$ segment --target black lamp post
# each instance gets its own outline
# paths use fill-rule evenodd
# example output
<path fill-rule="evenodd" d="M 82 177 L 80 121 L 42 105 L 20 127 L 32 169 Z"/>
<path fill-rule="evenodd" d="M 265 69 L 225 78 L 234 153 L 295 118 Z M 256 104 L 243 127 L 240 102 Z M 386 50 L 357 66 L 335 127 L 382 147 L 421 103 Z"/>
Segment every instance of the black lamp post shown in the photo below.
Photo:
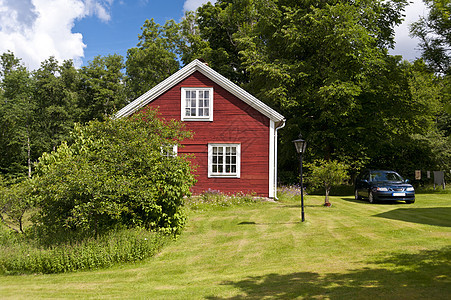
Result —
<path fill-rule="evenodd" d="M 296 149 L 299 154 L 300 166 L 300 175 L 301 195 L 301 221 L 303 222 L 305 221 L 304 208 L 303 189 L 303 174 L 302 169 L 303 153 L 305 152 L 306 148 L 306 141 L 301 138 L 301 135 L 299 135 L 299 139 L 295 140 L 292 141 L 295 145 Z"/>

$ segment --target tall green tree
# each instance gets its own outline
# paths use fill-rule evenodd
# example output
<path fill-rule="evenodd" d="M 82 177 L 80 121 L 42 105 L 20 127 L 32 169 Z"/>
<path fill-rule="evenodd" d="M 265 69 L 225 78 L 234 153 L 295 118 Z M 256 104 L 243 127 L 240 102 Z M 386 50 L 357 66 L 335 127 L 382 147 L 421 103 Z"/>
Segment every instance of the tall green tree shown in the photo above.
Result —
<path fill-rule="evenodd" d="M 6 52 L 0 58 L 1 63 L 0 76 L 1 79 L 0 84 L 0 172 L 12 176 L 22 176 L 26 174 L 31 177 L 32 167 L 32 146 L 36 132 L 34 124 L 34 112 L 36 104 L 32 95 L 32 82 L 29 71 L 21 64 L 20 59 L 16 58 L 12 52 Z"/>
<path fill-rule="evenodd" d="M 423 0 L 429 10 L 428 15 L 426 16 L 420 16 L 420 19 L 412 24 L 410 28 L 411 35 L 420 39 L 420 43 L 419 45 L 422 50 L 422 56 L 425 60 L 436 72 L 451 75 L 451 0 Z"/>
<path fill-rule="evenodd" d="M 434 139 L 430 140 L 436 149 L 443 149 L 439 153 L 438 157 L 450 152 L 445 150 L 451 146 L 445 146 L 451 143 L 451 0 L 423 0 L 429 9 L 427 16 L 421 16 L 419 20 L 411 25 L 410 29 L 411 35 L 420 39 L 419 45 L 422 50 L 422 57 L 430 68 L 436 73 L 437 79 L 437 86 L 441 87 L 440 95 L 443 106 L 443 112 L 437 116 L 437 120 L 439 132 L 434 135 Z M 449 169 L 449 163 L 443 163 L 448 161 L 442 157 L 439 161 L 442 161 L 441 168 Z M 436 137 L 442 137 L 438 141 Z"/>
<path fill-rule="evenodd" d="M 171 19 L 162 26 L 152 19 L 146 20 L 142 28 L 142 33 L 139 37 L 138 46 L 127 50 L 126 69 L 126 73 L 127 95 L 129 100 L 132 100 L 144 93 L 163 80 L 178 70 L 180 66 L 177 57 L 176 51 L 179 39 L 179 25 Z"/>
<path fill-rule="evenodd" d="M 229 79 L 238 84 L 242 84 L 248 82 L 248 76 L 246 68 L 242 65 L 240 57 L 240 45 L 235 36 L 241 31 L 246 30 L 248 26 L 256 21 L 259 17 L 255 8 L 257 1 L 249 0 L 219 0 L 214 5 L 209 2 L 199 8 L 196 12 L 187 13 L 184 19 L 181 23 L 182 29 L 182 35 L 189 46 L 184 49 L 182 59 L 185 64 L 197 58 L 205 59 L 210 66 Z"/>
<path fill-rule="evenodd" d="M 382 102 L 397 101 L 391 96 L 387 99 L 381 99 L 375 95 L 379 91 L 386 90 L 391 83 L 387 80 L 377 82 L 386 86 L 374 86 L 373 80 L 389 74 L 397 66 L 387 55 L 387 48 L 393 44 L 393 26 L 401 22 L 402 12 L 405 1 L 272 1 L 263 1 L 254 7 L 258 10 L 259 19 L 246 29 L 237 33 L 235 37 L 242 47 L 240 53 L 243 64 L 250 75 L 250 81 L 245 87 L 258 97 L 282 111 L 288 120 L 286 129 L 282 133 L 282 151 L 288 156 L 282 157 L 287 163 L 287 168 L 294 159 L 294 153 L 290 141 L 301 132 L 309 141 L 314 157 L 328 159 L 337 158 L 359 167 L 369 159 L 366 149 L 370 146 L 360 137 L 364 134 L 370 134 L 377 120 L 373 118 L 367 119 L 359 118 L 366 112 L 375 113 L 371 106 L 382 107 L 385 112 L 389 106 L 378 105 Z M 400 87 L 396 92 L 403 93 Z"/>
<path fill-rule="evenodd" d="M 430 154 L 430 148 L 414 138 L 414 134 L 421 135 L 433 129 L 438 107 L 435 84 L 425 73 L 415 71 L 411 65 L 403 62 L 401 57 L 388 56 L 388 48 L 394 47 L 394 27 L 402 21 L 406 0 L 379 1 L 361 0 L 357 1 L 229 0 L 220 0 L 213 4 L 207 4 L 185 18 L 185 32 L 189 32 L 186 40 L 196 46 L 186 57 L 204 57 L 210 65 L 248 90 L 257 97 L 283 113 L 287 118 L 287 126 L 281 133 L 281 169 L 292 170 L 295 153 L 291 142 L 301 131 L 310 144 L 307 158 L 337 159 L 347 163 L 355 170 L 368 164 L 409 169 L 418 163 L 429 164 L 413 154 L 419 150 Z M 427 89 L 419 90 L 418 86 L 422 80 L 428 83 Z M 411 165 L 405 164 L 410 158 L 415 162 Z"/>
<path fill-rule="evenodd" d="M 87 122 L 96 119 L 100 120 L 111 115 L 126 104 L 125 86 L 124 81 L 125 77 L 122 71 L 125 66 L 122 55 L 108 55 L 103 57 L 98 56 L 89 62 L 87 66 L 83 66 L 79 71 L 80 79 L 80 86 L 78 106 L 80 112 L 78 118 L 79 122 Z"/>
<path fill-rule="evenodd" d="M 36 102 L 36 109 L 35 118 L 40 131 L 38 153 L 42 153 L 54 149 L 63 141 L 67 139 L 77 117 L 79 113 L 77 106 L 78 98 L 77 87 L 78 75 L 71 61 L 66 61 L 61 66 L 53 56 L 41 63 L 41 67 L 33 72 L 34 89 L 33 96 Z"/>

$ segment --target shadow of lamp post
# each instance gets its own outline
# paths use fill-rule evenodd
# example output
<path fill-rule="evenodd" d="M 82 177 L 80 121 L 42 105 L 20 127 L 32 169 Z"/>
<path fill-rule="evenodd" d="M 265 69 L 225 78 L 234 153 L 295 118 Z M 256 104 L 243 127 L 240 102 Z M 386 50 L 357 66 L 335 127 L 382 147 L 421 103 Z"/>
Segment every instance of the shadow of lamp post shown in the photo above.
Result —
<path fill-rule="evenodd" d="M 305 221 L 304 206 L 304 201 L 303 192 L 304 194 L 303 187 L 303 174 L 302 169 L 303 155 L 306 149 L 306 145 L 307 145 L 305 140 L 303 140 L 301 135 L 300 133 L 299 138 L 300 139 L 294 140 L 293 141 L 294 145 L 295 143 L 296 150 L 299 155 L 300 167 L 300 175 L 301 195 L 301 221 L 303 222 Z"/>

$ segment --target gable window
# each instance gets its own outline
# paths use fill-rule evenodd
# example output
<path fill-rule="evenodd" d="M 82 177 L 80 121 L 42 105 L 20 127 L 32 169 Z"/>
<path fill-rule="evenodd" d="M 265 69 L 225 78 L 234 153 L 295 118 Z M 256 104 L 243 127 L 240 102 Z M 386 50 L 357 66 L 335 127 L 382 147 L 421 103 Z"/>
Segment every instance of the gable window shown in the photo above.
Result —
<path fill-rule="evenodd" d="M 241 153 L 240 144 L 208 144 L 208 177 L 225 177 L 240 178 L 240 159 Z"/>
<path fill-rule="evenodd" d="M 213 121 L 213 88 L 181 88 L 181 119 L 184 121 Z"/>

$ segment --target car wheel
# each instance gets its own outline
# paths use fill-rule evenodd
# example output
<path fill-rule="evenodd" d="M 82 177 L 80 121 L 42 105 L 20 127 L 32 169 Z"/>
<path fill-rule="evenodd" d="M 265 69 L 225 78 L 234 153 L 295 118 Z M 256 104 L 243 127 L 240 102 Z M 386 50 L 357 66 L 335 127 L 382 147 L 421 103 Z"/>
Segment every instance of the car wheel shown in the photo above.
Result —
<path fill-rule="evenodd" d="M 406 204 L 411 204 L 415 202 L 415 200 L 409 200 L 404 202 L 406 202 Z"/>
<path fill-rule="evenodd" d="M 375 198 L 374 200 L 374 196 L 372 192 L 373 191 L 370 191 L 368 197 L 368 198 L 369 203 L 373 204 L 376 203 Z"/>
<path fill-rule="evenodd" d="M 355 200 L 360 200 L 361 198 L 358 194 L 358 190 L 355 190 Z"/>

